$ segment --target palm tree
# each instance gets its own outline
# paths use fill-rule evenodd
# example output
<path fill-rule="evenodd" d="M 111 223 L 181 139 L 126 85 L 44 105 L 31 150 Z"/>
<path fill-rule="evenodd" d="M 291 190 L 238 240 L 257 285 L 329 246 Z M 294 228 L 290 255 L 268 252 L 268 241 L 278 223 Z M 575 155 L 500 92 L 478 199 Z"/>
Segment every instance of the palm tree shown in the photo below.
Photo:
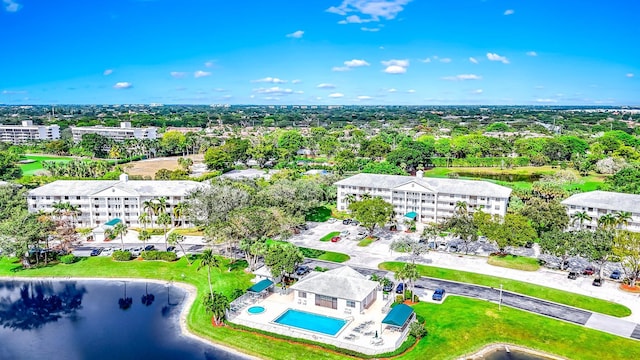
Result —
<path fill-rule="evenodd" d="M 168 225 L 170 225 L 172 221 L 170 216 L 168 213 L 164 212 L 158 216 L 157 223 L 163 227 L 164 236 L 165 244 L 165 250 L 167 246 L 167 229 Z"/>
<path fill-rule="evenodd" d="M 211 249 L 205 249 L 202 254 L 201 261 L 197 269 L 198 272 L 202 267 L 207 267 L 208 281 L 211 296 L 213 296 L 213 292 L 211 280 L 211 267 L 219 267 L 219 262 L 218 258 L 214 256 Z"/>
<path fill-rule="evenodd" d="M 394 276 L 396 280 L 401 281 L 399 282 L 404 283 L 404 281 L 407 277 L 406 271 L 406 267 L 404 267 L 395 272 Z M 403 290 L 402 297 L 404 301 L 407 285 L 406 287 L 406 282 L 403 287 Z"/>
<path fill-rule="evenodd" d="M 147 200 L 143 202 L 142 207 L 143 205 L 143 210 L 148 214 L 151 221 L 151 227 L 153 228 L 154 223 L 154 219 L 153 217 L 155 213 L 155 205 L 153 200 Z"/>
<path fill-rule="evenodd" d="M 602 228 L 603 229 L 610 229 L 616 226 L 616 219 L 613 214 L 605 214 L 598 219 L 598 227 Z"/>
<path fill-rule="evenodd" d="M 586 222 L 590 222 L 592 219 L 592 217 L 588 215 L 589 214 L 585 211 L 581 211 L 583 212 L 576 212 L 576 213 L 572 215 L 573 220 L 572 221 L 572 225 L 575 225 L 576 222 L 580 223 L 579 224 L 579 229 L 582 229 L 583 223 Z"/>
<path fill-rule="evenodd" d="M 185 254 L 185 255 L 187 259 L 188 265 L 191 265 L 192 263 L 190 259 L 190 256 L 187 256 L 182 244 L 185 238 L 185 236 L 174 231 L 168 236 L 168 243 L 172 245 L 178 245 L 180 248 L 183 254 Z"/>
<path fill-rule="evenodd" d="M 632 213 L 627 211 L 617 211 L 614 216 L 615 216 L 616 221 L 616 225 L 622 227 L 622 226 L 626 227 L 631 219 L 632 219 Z"/>
<path fill-rule="evenodd" d="M 180 222 L 180 226 L 183 226 L 183 217 L 185 214 L 187 206 L 185 202 L 180 202 L 175 205 L 173 209 L 173 213 L 174 219 L 176 219 Z"/>
<path fill-rule="evenodd" d="M 350 204 L 356 201 L 356 197 L 355 194 L 347 194 L 345 197 L 346 200 L 348 204 Z"/>
<path fill-rule="evenodd" d="M 462 201 L 457 201 L 455 205 L 454 209 L 456 213 L 462 215 L 467 214 L 468 210 L 468 206 L 466 202 Z"/>
<path fill-rule="evenodd" d="M 115 237 L 119 236 L 121 240 L 122 250 L 123 251 L 124 251 L 124 247 L 123 236 L 127 234 L 128 233 L 128 229 L 126 225 L 121 221 L 122 222 L 119 222 L 113 227 L 112 232 L 113 236 Z"/>
<path fill-rule="evenodd" d="M 145 229 L 146 231 L 147 225 L 151 222 L 149 214 L 145 212 L 144 212 L 139 215 L 138 220 L 139 223 L 142 224 L 144 230 Z"/>
<path fill-rule="evenodd" d="M 138 237 L 139 240 L 143 242 L 143 252 L 145 251 L 144 248 L 147 240 L 148 241 L 151 237 L 151 233 L 145 229 L 143 229 L 143 230 L 139 232 Z"/>
<path fill-rule="evenodd" d="M 417 266 L 414 264 L 405 264 L 403 270 L 405 279 L 411 284 L 411 291 L 412 297 L 411 301 L 413 301 L 413 296 L 414 286 L 415 280 L 416 280 L 420 278 L 419 272 L 418 274 Z"/>
<path fill-rule="evenodd" d="M 156 214 L 158 214 L 166 212 L 169 205 L 167 202 L 167 200 L 165 197 L 161 197 L 156 200 Z"/>
<path fill-rule="evenodd" d="M 203 305 L 207 311 L 212 313 L 213 319 L 216 325 L 220 325 L 228 309 L 230 304 L 228 298 L 224 295 L 220 293 L 212 293 L 206 295 L 203 299 Z"/>

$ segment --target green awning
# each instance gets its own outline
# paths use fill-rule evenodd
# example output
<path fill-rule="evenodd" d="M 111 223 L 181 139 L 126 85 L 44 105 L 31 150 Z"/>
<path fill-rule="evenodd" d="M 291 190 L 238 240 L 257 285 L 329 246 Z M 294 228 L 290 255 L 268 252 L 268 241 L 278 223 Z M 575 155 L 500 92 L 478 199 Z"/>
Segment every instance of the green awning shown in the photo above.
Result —
<path fill-rule="evenodd" d="M 271 280 L 265 279 L 255 284 L 247 290 L 250 292 L 259 293 L 260 293 L 274 284 Z"/>
<path fill-rule="evenodd" d="M 412 219 L 414 219 L 419 215 L 415 212 L 410 212 L 406 214 L 405 213 L 404 217 Z"/>
<path fill-rule="evenodd" d="M 117 218 L 114 218 L 105 223 L 104 225 L 109 226 L 114 226 L 119 223 L 122 222 L 121 219 Z"/>
<path fill-rule="evenodd" d="M 399 304 L 392 308 L 391 310 L 383 320 L 382 323 L 398 327 L 404 326 L 407 321 L 415 311 L 407 305 L 403 304 Z"/>

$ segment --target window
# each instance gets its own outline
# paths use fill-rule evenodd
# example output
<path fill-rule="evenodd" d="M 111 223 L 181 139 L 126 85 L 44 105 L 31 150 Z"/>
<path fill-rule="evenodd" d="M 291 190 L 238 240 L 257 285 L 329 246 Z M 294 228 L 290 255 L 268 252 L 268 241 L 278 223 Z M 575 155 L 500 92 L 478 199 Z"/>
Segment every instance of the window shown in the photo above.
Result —
<path fill-rule="evenodd" d="M 351 308 L 355 308 L 356 304 L 355 306 L 355 301 L 349 300 L 346 301 L 346 306 Z"/>
<path fill-rule="evenodd" d="M 315 305 L 329 308 L 333 309 L 337 309 L 337 298 L 321 295 L 316 295 L 315 298 Z"/>
<path fill-rule="evenodd" d="M 299 291 L 298 293 L 298 297 L 301 298 L 305 298 L 306 300 L 307 296 L 306 292 Z"/>

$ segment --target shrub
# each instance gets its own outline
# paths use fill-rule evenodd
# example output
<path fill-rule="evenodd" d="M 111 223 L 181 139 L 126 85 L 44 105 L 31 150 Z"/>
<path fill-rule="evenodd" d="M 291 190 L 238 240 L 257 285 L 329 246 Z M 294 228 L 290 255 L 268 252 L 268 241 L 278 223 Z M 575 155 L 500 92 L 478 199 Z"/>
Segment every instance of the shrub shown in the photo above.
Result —
<path fill-rule="evenodd" d="M 132 259 L 132 256 L 130 252 L 128 251 L 116 250 L 118 251 L 114 251 L 112 256 L 115 261 L 128 261 Z"/>
<path fill-rule="evenodd" d="M 395 302 L 398 303 L 402 303 L 404 299 L 403 300 L 403 295 L 396 295 L 396 299 Z"/>
<path fill-rule="evenodd" d="M 422 323 L 416 322 L 415 321 L 410 324 L 409 334 L 417 339 L 419 339 L 427 335 L 427 331 L 425 327 Z"/>
<path fill-rule="evenodd" d="M 403 299 L 408 300 L 412 299 L 413 295 L 412 291 L 409 290 L 404 292 L 406 293 L 404 294 L 405 298 Z"/>
<path fill-rule="evenodd" d="M 414 303 L 418 303 L 420 300 L 418 295 L 414 295 L 413 297 L 413 301 Z"/>
<path fill-rule="evenodd" d="M 71 264 L 76 262 L 80 259 L 72 254 L 69 254 L 67 255 L 62 256 L 59 258 L 60 262 L 61 262 L 65 264 Z"/>
<path fill-rule="evenodd" d="M 231 295 L 231 299 L 234 300 L 238 298 L 244 294 L 246 292 L 242 289 L 234 289 Z"/>
<path fill-rule="evenodd" d="M 327 268 L 325 268 L 318 266 L 317 265 L 314 269 L 314 271 L 319 272 L 325 272 L 329 269 Z"/>
<path fill-rule="evenodd" d="M 158 260 L 170 262 L 176 260 L 177 256 L 174 252 L 158 251 L 146 251 L 141 254 L 141 255 L 144 260 Z"/>

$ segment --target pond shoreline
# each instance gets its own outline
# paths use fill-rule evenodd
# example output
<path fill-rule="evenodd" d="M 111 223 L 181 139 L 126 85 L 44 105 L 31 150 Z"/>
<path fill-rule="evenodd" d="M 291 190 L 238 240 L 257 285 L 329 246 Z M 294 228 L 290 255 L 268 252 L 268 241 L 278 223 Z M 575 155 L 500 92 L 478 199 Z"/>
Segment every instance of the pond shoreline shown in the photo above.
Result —
<path fill-rule="evenodd" d="M 495 344 L 490 344 L 482 348 L 477 352 L 459 357 L 458 360 L 475 360 L 484 359 L 488 355 L 494 352 L 507 349 L 510 351 L 513 350 L 520 352 L 525 353 L 536 356 L 542 357 L 549 360 L 567 360 L 567 358 L 559 357 L 559 356 L 547 353 L 537 350 L 518 345 L 502 343 L 493 343 Z"/>

